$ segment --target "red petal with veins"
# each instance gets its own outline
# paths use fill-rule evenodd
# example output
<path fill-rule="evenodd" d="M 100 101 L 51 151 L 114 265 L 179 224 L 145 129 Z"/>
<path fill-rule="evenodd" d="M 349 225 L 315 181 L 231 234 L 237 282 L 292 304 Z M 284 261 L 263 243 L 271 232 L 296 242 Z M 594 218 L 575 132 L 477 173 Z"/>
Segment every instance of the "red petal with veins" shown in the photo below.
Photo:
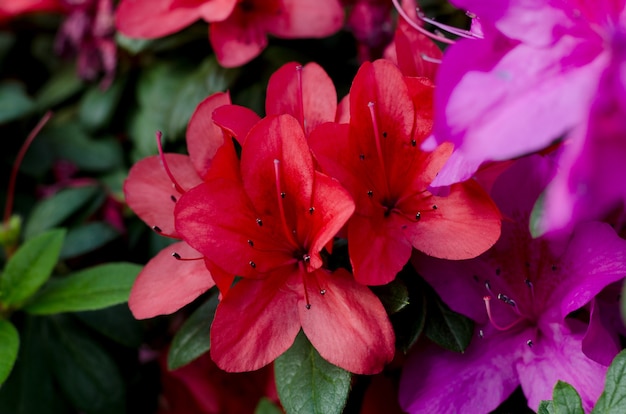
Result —
<path fill-rule="evenodd" d="M 116 12 L 116 26 L 119 31 L 126 36 L 137 38 L 156 38 L 168 35 L 177 32 L 200 18 L 200 12 L 198 7 L 172 8 L 174 0 L 122 0 L 118 6 Z"/>
<path fill-rule="evenodd" d="M 215 285 L 213 280 L 202 259 L 202 255 L 184 242 L 178 242 L 161 250 L 155 257 L 151 259 L 139 274 L 132 288 L 129 299 L 129 306 L 134 316 L 139 319 L 149 318 L 160 315 L 173 313 L 191 302 L 203 293 Z M 171 255 L 176 252 L 182 259 L 194 259 L 198 258 L 201 260 L 178 260 Z"/>
<path fill-rule="evenodd" d="M 248 108 L 237 105 L 228 105 L 216 109 L 213 113 L 213 121 L 232 135 L 237 140 L 240 145 L 244 144 L 247 135 L 252 127 L 261 119 L 255 112 Z"/>
<path fill-rule="evenodd" d="M 204 177 L 209 169 L 213 158 L 218 149 L 224 142 L 224 135 L 222 129 L 213 122 L 213 112 L 218 108 L 222 106 L 231 104 L 229 93 L 216 93 L 203 100 L 196 108 L 188 124 L 186 136 L 187 145 L 191 160 L 199 176 Z"/>
<path fill-rule="evenodd" d="M 223 299 L 218 306 L 211 329 L 211 357 L 221 369 L 231 372 L 253 371 L 267 365 L 287 350 L 292 344 L 301 327 L 297 310 L 299 294 L 289 289 L 285 289 L 287 278 L 292 277 L 296 279 L 300 278 L 299 273 L 291 276 L 287 273 L 262 280 L 241 279 Z"/>
<path fill-rule="evenodd" d="M 177 200 L 181 195 L 175 190 L 171 181 L 166 173 L 158 156 L 152 156 L 139 161 L 132 167 L 124 184 L 124 192 L 127 204 L 145 223 L 152 227 L 157 226 L 163 235 L 180 238 L 174 227 L 174 208 Z M 179 154 L 165 154 L 165 159 L 175 179 L 185 189 L 191 188 L 202 182 L 191 163 L 189 157 Z"/>
<path fill-rule="evenodd" d="M 393 329 L 386 313 L 379 299 L 366 287 L 357 283 L 347 271 L 340 269 L 331 274 L 323 270 L 307 275 L 307 279 L 317 278 L 321 288 L 326 290 L 324 296 L 310 288 L 309 297 L 311 307 L 307 310 L 304 298 L 300 298 L 298 309 L 304 332 L 312 344 L 324 359 L 348 371 L 359 374 L 374 374 L 380 372 L 386 364 L 392 360 L 395 350 L 395 339 Z"/>
<path fill-rule="evenodd" d="M 263 49 L 267 46 L 266 28 L 251 18 L 246 17 L 240 10 L 235 9 L 232 15 L 227 19 L 223 21 L 211 24 L 209 28 L 209 33 L 210 41 L 219 63 L 225 67 L 236 67 L 247 63 L 260 54 Z"/>
<path fill-rule="evenodd" d="M 299 120 L 305 131 L 306 136 L 309 136 L 311 131 L 321 123 L 334 121 L 337 111 L 337 95 L 333 82 L 321 66 L 315 63 L 309 63 L 303 67 L 295 61 L 284 65 L 271 76 L 268 84 L 266 102 L 266 111 L 267 115 L 289 114 Z"/>
<path fill-rule="evenodd" d="M 344 12 L 338 0 L 282 0 L 280 13 L 275 13 L 268 22 L 268 32 L 278 37 L 287 38 L 319 38 L 328 36 L 336 32 L 342 27 L 344 16 Z"/>

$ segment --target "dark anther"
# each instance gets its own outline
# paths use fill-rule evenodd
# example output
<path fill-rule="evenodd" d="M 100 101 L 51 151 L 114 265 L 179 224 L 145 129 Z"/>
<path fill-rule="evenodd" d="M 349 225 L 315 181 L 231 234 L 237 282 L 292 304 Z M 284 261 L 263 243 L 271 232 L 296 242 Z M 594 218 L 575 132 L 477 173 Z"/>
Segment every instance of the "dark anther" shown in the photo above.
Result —
<path fill-rule="evenodd" d="M 556 265 L 552 265 L 551 269 L 553 270 L 551 271 L 556 271 L 557 270 L 557 266 Z"/>
<path fill-rule="evenodd" d="M 257 218 L 256 221 L 257 225 L 262 226 L 263 224 L 262 220 L 259 218 Z"/>
<path fill-rule="evenodd" d="M 482 329 L 480 330 L 479 331 L 479 336 L 480 338 L 484 338 L 484 333 Z"/>
<path fill-rule="evenodd" d="M 153 231 L 154 231 L 158 233 L 162 233 L 161 227 L 160 229 L 158 226 L 154 226 L 152 227 Z"/>
<path fill-rule="evenodd" d="M 174 252 L 172 253 L 172 257 L 173 257 L 177 260 L 181 260 L 181 256 L 178 253 Z"/>
<path fill-rule="evenodd" d="M 500 275 L 501 274 L 501 270 L 500 268 L 496 268 L 495 273 L 496 275 Z"/>
<path fill-rule="evenodd" d="M 421 212 L 417 212 L 415 216 L 415 218 L 416 220 L 420 220 L 421 218 Z"/>
<path fill-rule="evenodd" d="M 175 196 L 174 195 L 170 195 L 170 198 L 174 203 L 178 201 L 177 200 Z"/>
<path fill-rule="evenodd" d="M 417 143 L 415 139 L 413 139 L 411 140 L 411 144 L 414 148 L 415 147 Z"/>
<path fill-rule="evenodd" d="M 310 255 L 306 254 L 308 255 L 304 255 L 303 258 L 304 262 L 308 264 L 309 262 L 310 264 Z"/>
<path fill-rule="evenodd" d="M 438 207 L 436 204 L 432 206 L 433 211 L 434 210 L 437 210 L 438 208 Z"/>
<path fill-rule="evenodd" d="M 305 306 L 308 311 L 311 307 L 311 305 L 310 304 L 306 304 L 306 306 Z"/>
<path fill-rule="evenodd" d="M 252 240 L 248 239 L 247 242 L 252 248 L 254 246 L 254 242 Z"/>
<path fill-rule="evenodd" d="M 325 295 L 326 291 L 325 289 L 321 289 L 320 292 L 321 295 Z"/>
<path fill-rule="evenodd" d="M 385 131 L 383 132 L 382 133 L 383 138 L 387 138 L 387 132 Z"/>
<path fill-rule="evenodd" d="M 365 159 L 365 155 L 364 154 L 360 154 L 359 156 L 360 160 L 364 160 Z"/>
<path fill-rule="evenodd" d="M 310 207 L 309 209 L 309 213 L 312 214 L 314 214 L 312 213 L 316 210 L 315 209 L 314 207 Z"/>
<path fill-rule="evenodd" d="M 252 261 L 250 261 L 249 264 L 253 269 L 256 268 L 256 264 Z"/>
<path fill-rule="evenodd" d="M 281 198 L 285 199 L 284 198 L 286 197 L 286 193 L 285 192 L 281 192 L 280 194 Z"/>
<path fill-rule="evenodd" d="M 528 287 L 532 287 L 533 286 L 531 281 L 529 279 L 525 279 L 524 283 L 525 281 L 525 283 Z"/>
<path fill-rule="evenodd" d="M 533 344 L 532 340 L 529 340 L 525 343 L 531 348 L 532 348 L 534 344 Z"/>
<path fill-rule="evenodd" d="M 373 191 L 371 190 L 370 189 L 367 193 L 368 197 L 371 197 L 369 198 L 373 197 Z"/>

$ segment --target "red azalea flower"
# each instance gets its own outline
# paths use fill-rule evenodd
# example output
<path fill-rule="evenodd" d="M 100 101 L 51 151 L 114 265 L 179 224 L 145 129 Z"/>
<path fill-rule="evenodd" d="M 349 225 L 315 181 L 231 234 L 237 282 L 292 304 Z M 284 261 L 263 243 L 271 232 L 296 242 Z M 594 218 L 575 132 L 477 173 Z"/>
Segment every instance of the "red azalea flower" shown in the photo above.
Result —
<path fill-rule="evenodd" d="M 304 133 L 298 121 L 288 114 L 264 118 L 253 127 L 243 143 L 240 164 L 233 149 L 225 145 L 216 158 L 230 159 L 230 163 L 213 164 L 214 177 L 184 194 L 176 205 L 176 229 L 188 243 L 225 271 L 243 277 L 224 296 L 217 309 L 211 332 L 211 355 L 219 367 L 227 371 L 245 371 L 258 369 L 268 364 L 289 348 L 301 328 L 321 355 L 332 363 L 355 373 L 372 373 L 380 371 L 394 355 L 394 337 L 392 328 L 382 305 L 369 289 L 359 284 L 343 269 L 332 273 L 323 269 L 320 250 L 336 234 L 353 212 L 354 204 L 350 196 L 337 181 L 316 171 Z"/>
<path fill-rule="evenodd" d="M 208 98 L 200 104 L 190 120 L 187 132 L 187 142 L 190 155 L 174 154 L 165 154 L 149 157 L 138 162 L 132 167 L 124 184 L 124 191 L 127 203 L 140 218 L 160 234 L 177 239 L 181 238 L 174 227 L 174 207 L 183 193 L 199 184 L 207 174 L 215 154 L 224 141 L 222 129 L 210 122 L 211 115 L 215 108 L 231 103 L 228 94 L 218 93 Z M 129 306 L 135 317 L 146 318 L 174 312 L 192 301 L 215 284 L 207 267 L 211 265 L 202 260 L 183 260 L 201 258 L 201 254 L 182 241 L 164 249 L 148 262 L 137 278 L 130 294 Z"/>
<path fill-rule="evenodd" d="M 248 62 L 261 53 L 267 44 L 267 33 L 282 38 L 324 37 L 336 32 L 341 26 L 343 19 L 343 11 L 337 0 L 147 0 L 122 0 L 117 11 L 117 27 L 125 35 L 142 38 L 155 38 L 174 33 L 199 19 L 203 19 L 210 23 L 210 41 L 220 63 L 226 67 L 240 66 Z"/>
<path fill-rule="evenodd" d="M 495 205 L 483 189 L 473 181 L 452 185 L 447 196 L 435 195 L 429 191 L 429 185 L 451 153 L 451 147 L 444 144 L 431 153 L 420 150 L 421 143 L 430 133 L 432 125 L 432 84 L 425 78 L 404 78 L 396 66 L 387 61 L 381 60 L 372 63 L 365 63 L 356 75 L 350 93 L 350 125 L 324 124 L 313 131 L 310 140 L 313 151 L 325 171 L 339 179 L 355 198 L 356 212 L 348 224 L 348 245 L 355 276 L 359 282 L 370 285 L 389 283 L 408 261 L 413 247 L 431 256 L 449 259 L 459 259 L 475 257 L 494 245 L 500 234 L 500 215 Z"/>

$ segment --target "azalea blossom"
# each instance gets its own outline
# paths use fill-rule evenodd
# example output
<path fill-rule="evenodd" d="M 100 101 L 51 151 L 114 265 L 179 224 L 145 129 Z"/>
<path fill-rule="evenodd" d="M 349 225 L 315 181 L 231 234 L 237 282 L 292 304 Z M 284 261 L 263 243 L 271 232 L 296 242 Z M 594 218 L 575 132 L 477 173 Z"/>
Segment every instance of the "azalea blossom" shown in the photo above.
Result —
<path fill-rule="evenodd" d="M 348 247 L 355 277 L 359 282 L 369 285 L 385 284 L 391 281 L 408 261 L 413 247 L 435 257 L 451 259 L 464 259 L 477 256 L 493 245 L 500 235 L 500 215 L 492 201 L 476 182 L 470 181 L 452 186 L 446 195 L 437 195 L 429 191 L 429 186 L 452 150 L 447 143 L 430 152 L 421 151 L 420 146 L 424 138 L 430 134 L 432 122 L 432 101 L 433 85 L 425 78 L 404 78 L 396 66 L 384 60 L 363 64 L 353 82 L 350 92 L 350 124 L 326 123 L 314 130 L 310 138 L 311 146 L 316 157 L 326 172 L 335 177 L 349 190 L 356 202 L 356 212 L 348 224 Z"/>
<path fill-rule="evenodd" d="M 454 4 L 476 14 L 481 20 L 484 40 L 462 40 L 448 49 L 439 73 L 436 100 L 438 118 L 435 124 L 433 142 L 454 142 L 456 151 L 435 181 L 434 185 L 445 185 L 471 176 L 484 161 L 509 159 L 540 150 L 563 138 L 567 140 L 562 169 L 549 191 L 544 218 L 538 224 L 537 233 L 567 227 L 589 217 L 600 218 L 625 199 L 624 186 L 616 187 L 603 180 L 621 168 L 624 149 L 620 138 L 626 129 L 623 99 L 624 79 L 623 73 L 626 6 L 623 1 L 572 1 L 548 2 L 541 0 L 500 2 L 494 1 L 456 0 Z"/>
<path fill-rule="evenodd" d="M 176 231 L 174 221 L 174 209 L 181 196 L 190 189 L 201 183 L 207 175 L 217 149 L 224 144 L 223 130 L 212 122 L 211 115 L 216 108 L 231 103 L 228 94 L 218 93 L 201 102 L 190 120 L 187 132 L 187 143 L 190 155 L 174 154 L 163 154 L 146 158 L 138 162 L 132 167 L 124 184 L 124 192 L 127 204 L 148 225 L 159 234 L 176 239 L 181 239 L 180 234 Z M 165 248 L 149 261 L 139 274 L 130 293 L 129 306 L 136 318 L 149 318 L 157 315 L 173 313 L 216 284 L 207 268 L 212 264 L 203 259 L 202 255 L 182 240 Z"/>
<path fill-rule="evenodd" d="M 400 400 L 402 407 L 410 413 L 429 411 L 444 413 L 471 412 L 489 412 L 499 406 L 520 384 L 531 408 L 536 411 L 541 400 L 549 400 L 557 380 L 568 382 L 580 392 L 585 410 L 589 411 L 602 391 L 607 365 L 620 349 L 615 331 L 606 329 L 594 308 L 593 299 L 604 287 L 626 276 L 626 244 L 608 224 L 597 222 L 581 223 L 571 235 L 556 239 L 532 238 L 528 230 L 530 212 L 537 197 L 550 179 L 555 165 L 549 157 L 534 156 L 520 160 L 501 175 L 494 185 L 492 195 L 506 218 L 503 222 L 502 236 L 493 248 L 475 259 L 463 261 L 443 261 L 417 253 L 412 261 L 415 267 L 452 309 L 476 321 L 475 335 L 465 353 L 458 354 L 425 344 L 415 350 L 407 362 L 401 379 Z M 591 317 L 583 311 L 571 314 L 589 304 Z"/>
<path fill-rule="evenodd" d="M 139 38 L 156 38 L 172 34 L 201 19 L 210 23 L 209 38 L 218 60 L 223 66 L 232 67 L 243 65 L 259 55 L 267 45 L 267 34 L 282 38 L 300 38 L 329 36 L 341 28 L 343 20 L 343 11 L 338 0 L 217 0 L 122 0 L 118 6 L 116 22 L 119 31 L 127 36 Z"/>
<path fill-rule="evenodd" d="M 15 17 L 26 14 L 40 12 L 59 12 L 63 11 L 63 5 L 61 0 L 5 0 L 0 3 L 0 23 L 7 21 Z"/>
<path fill-rule="evenodd" d="M 211 356 L 220 368 L 230 372 L 256 370 L 268 364 L 288 349 L 301 329 L 324 359 L 354 373 L 378 373 L 394 354 L 394 337 L 391 325 L 381 303 L 368 288 L 357 283 L 347 271 L 341 269 L 332 273 L 324 269 L 321 250 L 335 235 L 354 211 L 354 204 L 350 196 L 337 181 L 315 170 L 312 158 L 300 123 L 289 114 L 266 117 L 254 125 L 243 141 L 240 162 L 232 145 L 224 145 L 215 157 L 212 169 L 214 176 L 184 194 L 178 202 L 175 210 L 177 231 L 185 241 L 226 272 L 242 278 L 222 296 L 211 329 Z"/>

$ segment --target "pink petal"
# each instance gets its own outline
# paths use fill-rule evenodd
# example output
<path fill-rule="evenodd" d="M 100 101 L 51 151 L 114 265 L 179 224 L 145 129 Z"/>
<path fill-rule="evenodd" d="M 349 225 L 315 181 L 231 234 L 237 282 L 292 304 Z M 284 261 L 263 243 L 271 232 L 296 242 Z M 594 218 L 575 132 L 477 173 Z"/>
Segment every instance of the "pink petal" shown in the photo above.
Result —
<path fill-rule="evenodd" d="M 275 72 L 271 77 L 268 84 L 266 102 L 266 115 L 290 114 L 300 121 L 307 136 L 317 126 L 322 123 L 334 121 L 337 110 L 337 96 L 333 82 L 321 66 L 315 63 L 309 63 L 303 67 L 297 63 L 293 62 L 284 65 Z"/>
<path fill-rule="evenodd" d="M 145 266 L 137 278 L 132 288 L 129 299 L 129 306 L 134 316 L 139 319 L 143 319 L 165 314 L 170 314 L 190 303 L 203 293 L 215 285 L 213 280 L 202 259 L 202 255 L 184 242 L 179 242 L 171 245 L 162 250 L 152 259 Z M 184 259 L 200 259 L 198 260 L 178 260 L 171 256 L 174 252 Z"/>
<path fill-rule="evenodd" d="M 347 271 L 340 269 L 332 274 L 322 270 L 307 275 L 309 288 L 313 284 L 311 278 L 316 279 L 326 294 L 322 295 L 313 288 L 309 290 L 310 309 L 307 309 L 305 299 L 301 296 L 298 306 L 299 314 L 304 332 L 320 355 L 328 361 L 351 372 L 361 374 L 373 374 L 382 371 L 383 367 L 392 360 L 395 350 L 395 340 L 393 330 L 386 313 L 378 298 L 366 287 L 355 282 Z"/>
<path fill-rule="evenodd" d="M 213 122 L 213 112 L 218 108 L 222 106 L 231 104 L 229 93 L 216 93 L 203 100 L 196 108 L 188 124 L 186 136 L 187 145 L 191 160 L 200 177 L 204 177 L 211 165 L 212 160 L 219 147 L 223 145 L 224 141 L 223 130 Z"/>
<path fill-rule="evenodd" d="M 199 13 L 204 20 L 208 22 L 217 22 L 222 21 L 229 17 L 232 13 L 237 4 L 237 0 L 204 0 L 200 2 Z"/>
<path fill-rule="evenodd" d="M 177 199 L 181 196 L 173 186 L 171 181 L 166 173 L 158 156 L 152 156 L 138 162 L 132 167 L 124 184 L 124 192 L 127 204 L 145 223 L 152 227 L 156 226 L 161 234 L 172 237 L 179 238 L 174 226 L 174 210 Z M 201 181 L 187 156 L 179 154 L 165 154 L 165 159 L 176 181 L 185 189 L 189 189 L 200 183 Z"/>
<path fill-rule="evenodd" d="M 589 325 L 582 341 L 582 351 L 587 357 L 604 366 L 609 366 L 615 356 L 621 349 L 619 342 L 619 337 L 610 324 L 602 317 L 601 313 L 603 310 L 597 299 L 591 301 L 591 307 Z M 604 309 L 604 312 L 609 312 L 612 310 Z M 617 305 L 613 311 L 617 312 Z"/>
<path fill-rule="evenodd" d="M 171 8 L 173 0 L 122 0 L 118 6 L 116 12 L 116 27 L 123 34 L 130 37 L 139 38 L 156 38 L 165 36 L 176 32 L 189 25 L 200 18 L 200 11 L 198 7 L 176 8 Z"/>
<path fill-rule="evenodd" d="M 283 0 L 281 13 L 274 17 L 268 25 L 268 31 L 275 36 L 285 38 L 319 38 L 328 36 L 338 31 L 342 27 L 344 16 L 344 12 L 338 0 Z"/>
<path fill-rule="evenodd" d="M 263 49 L 267 46 L 267 40 L 265 28 L 253 21 L 247 21 L 242 15 L 241 11 L 235 10 L 232 15 L 227 19 L 223 21 L 214 23 L 210 25 L 209 32 L 210 41 L 219 63 L 225 67 L 236 67 L 247 63 L 260 54 Z"/>
<path fill-rule="evenodd" d="M 286 275 L 264 280 L 241 279 L 229 292 L 218 306 L 211 329 L 211 356 L 220 368 L 228 372 L 239 372 L 256 370 L 270 363 L 290 347 L 300 329 L 300 323 L 297 308 L 299 304 L 299 294 L 289 289 L 285 289 Z M 301 276 L 291 275 L 296 278 Z"/>
<path fill-rule="evenodd" d="M 487 413 L 497 408 L 515 389 L 520 384 L 513 365 L 525 342 L 524 331 L 515 335 L 504 333 L 487 334 L 482 339 L 475 335 L 472 342 L 463 354 L 454 353 L 429 344 L 414 350 L 406 362 L 400 382 L 399 398 L 401 407 L 410 414 L 427 413 L 449 414 L 466 413 Z"/>
<path fill-rule="evenodd" d="M 237 105 L 229 105 L 216 109 L 213 113 L 213 121 L 222 128 L 230 133 L 237 141 L 240 145 L 244 145 L 247 134 L 256 123 L 261 119 L 255 112 L 248 108 Z"/>
<path fill-rule="evenodd" d="M 603 389 L 607 367 L 601 365 L 586 357 L 581 350 L 581 343 L 584 329 L 582 322 L 573 320 L 569 321 L 577 326 L 576 331 L 572 331 L 562 324 L 554 324 L 542 329 L 542 339 L 532 347 L 523 347 L 523 355 L 517 362 L 516 367 L 524 393 L 528 400 L 528 405 L 536 411 L 541 400 L 549 400 L 552 396 L 552 391 L 558 380 L 566 382 L 573 386 L 580 394 L 585 412 L 590 412 L 592 408 Z"/>

